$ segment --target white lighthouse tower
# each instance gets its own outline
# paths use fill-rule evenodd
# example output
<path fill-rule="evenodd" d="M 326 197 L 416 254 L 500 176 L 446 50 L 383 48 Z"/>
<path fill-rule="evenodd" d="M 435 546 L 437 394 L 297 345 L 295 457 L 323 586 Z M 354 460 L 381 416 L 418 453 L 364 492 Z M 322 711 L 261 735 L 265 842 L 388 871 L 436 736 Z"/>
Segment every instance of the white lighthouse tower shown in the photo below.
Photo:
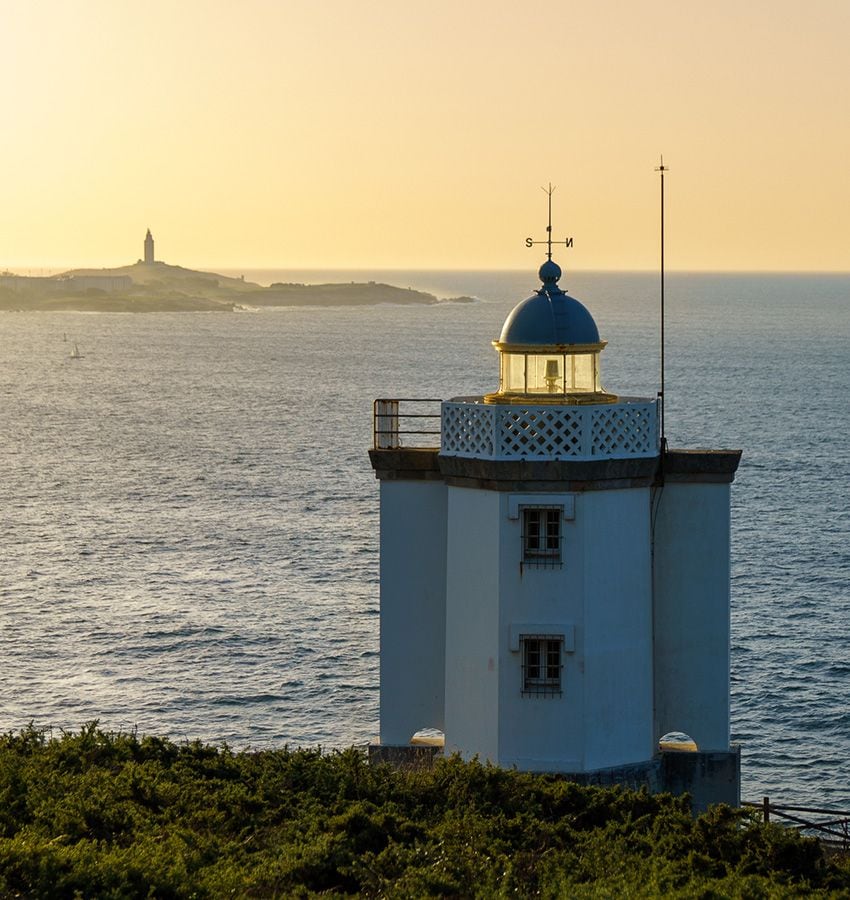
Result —
<path fill-rule="evenodd" d="M 440 448 L 405 448 L 404 401 L 376 402 L 376 446 L 370 454 L 381 490 L 381 749 L 409 745 L 415 732 L 428 727 L 444 732 L 445 750 L 522 770 L 566 773 L 584 782 L 646 784 L 653 790 L 690 790 L 698 808 L 716 801 L 737 802 L 739 791 L 739 756 L 729 743 L 729 613 L 730 601 L 729 490 L 741 451 L 666 449 L 659 436 L 657 399 L 617 395 L 602 387 L 601 356 L 606 345 L 588 308 L 560 288 L 561 268 L 552 260 L 551 239 L 539 289 L 512 309 L 494 345 L 499 355 L 499 389 L 483 396 L 463 396 L 441 403 Z M 659 753 L 659 739 L 673 731 L 689 735 L 692 753 Z"/>

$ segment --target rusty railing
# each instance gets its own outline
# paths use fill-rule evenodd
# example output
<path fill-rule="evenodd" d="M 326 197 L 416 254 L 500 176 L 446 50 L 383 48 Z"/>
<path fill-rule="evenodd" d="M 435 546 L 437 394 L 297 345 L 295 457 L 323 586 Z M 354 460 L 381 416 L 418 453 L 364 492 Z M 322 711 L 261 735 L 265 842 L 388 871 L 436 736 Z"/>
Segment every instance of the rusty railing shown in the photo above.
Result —
<path fill-rule="evenodd" d="M 393 399 L 375 399 L 373 407 L 373 447 L 378 450 L 398 449 L 402 447 L 428 449 L 439 448 L 441 440 L 441 400 L 430 398 L 397 398 Z"/>
<path fill-rule="evenodd" d="M 780 824 L 787 825 L 810 837 L 816 837 L 824 844 L 847 851 L 850 847 L 850 811 L 772 803 L 769 797 L 764 797 L 761 802 L 744 801 L 742 805 L 762 812 L 764 822 L 768 823 L 777 818 Z"/>

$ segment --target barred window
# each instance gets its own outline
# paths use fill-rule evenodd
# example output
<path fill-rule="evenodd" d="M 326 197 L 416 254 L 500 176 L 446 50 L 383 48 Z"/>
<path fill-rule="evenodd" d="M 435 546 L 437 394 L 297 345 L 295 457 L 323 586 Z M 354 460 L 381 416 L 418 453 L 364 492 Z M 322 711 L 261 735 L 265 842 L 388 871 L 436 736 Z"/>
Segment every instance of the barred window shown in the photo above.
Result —
<path fill-rule="evenodd" d="M 523 556 L 524 563 L 541 567 L 560 567 L 562 563 L 562 532 L 561 523 L 563 508 L 559 506 L 542 506 L 538 507 L 524 507 L 522 517 L 523 532 L 522 536 Z"/>
<path fill-rule="evenodd" d="M 561 696 L 562 690 L 562 665 L 561 656 L 563 637 L 554 635 L 521 635 L 522 651 L 522 671 L 523 675 L 522 690 L 523 695 Z"/>

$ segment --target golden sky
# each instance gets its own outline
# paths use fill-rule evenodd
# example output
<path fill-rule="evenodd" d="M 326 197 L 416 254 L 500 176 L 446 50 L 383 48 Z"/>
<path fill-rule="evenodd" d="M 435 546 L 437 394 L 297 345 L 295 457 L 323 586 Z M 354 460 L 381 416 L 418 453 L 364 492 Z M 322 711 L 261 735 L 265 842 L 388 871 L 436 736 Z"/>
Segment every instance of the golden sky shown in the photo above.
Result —
<path fill-rule="evenodd" d="M 556 255 L 566 268 L 639 269 L 658 265 L 658 154 L 671 169 L 667 180 L 667 261 L 669 269 L 850 270 L 850 0 L 729 0 L 667 2 L 620 0 L 428 0 L 3 0 L 0 34 L 0 179 L 0 267 L 118 265 L 138 259 L 146 227 L 153 229 L 159 259 L 194 267 L 527 268 L 543 256 L 524 247 L 525 236 L 544 237 L 547 199 L 539 187 L 554 182 L 554 235 L 574 237 L 574 248 Z"/>

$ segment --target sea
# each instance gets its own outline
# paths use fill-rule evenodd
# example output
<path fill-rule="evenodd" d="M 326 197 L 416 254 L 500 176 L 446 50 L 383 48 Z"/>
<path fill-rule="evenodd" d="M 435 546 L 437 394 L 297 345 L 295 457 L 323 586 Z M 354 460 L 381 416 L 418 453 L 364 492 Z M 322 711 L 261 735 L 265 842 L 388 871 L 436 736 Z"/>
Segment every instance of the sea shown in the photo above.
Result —
<path fill-rule="evenodd" d="M 498 387 L 497 355 L 491 345 L 510 309 L 538 286 L 535 268 L 524 271 L 239 271 L 257 283 L 375 281 L 430 291 L 440 298 L 471 295 L 476 303 L 246 310 L 230 313 L 0 313 L 0 732 L 35 726 L 58 735 L 96 720 L 101 727 L 246 748 L 344 747 L 373 740 L 378 731 L 378 486 L 368 460 L 373 399 L 380 397 L 449 397 L 487 392 Z M 850 274 L 671 274 L 666 280 L 666 434 L 671 447 L 741 448 L 744 455 L 732 488 L 732 738 L 742 747 L 743 797 L 850 810 Z M 602 384 L 613 392 L 654 398 L 660 386 L 659 278 L 655 273 L 567 272 L 560 283 L 590 309 L 608 346 L 602 354 Z"/>

